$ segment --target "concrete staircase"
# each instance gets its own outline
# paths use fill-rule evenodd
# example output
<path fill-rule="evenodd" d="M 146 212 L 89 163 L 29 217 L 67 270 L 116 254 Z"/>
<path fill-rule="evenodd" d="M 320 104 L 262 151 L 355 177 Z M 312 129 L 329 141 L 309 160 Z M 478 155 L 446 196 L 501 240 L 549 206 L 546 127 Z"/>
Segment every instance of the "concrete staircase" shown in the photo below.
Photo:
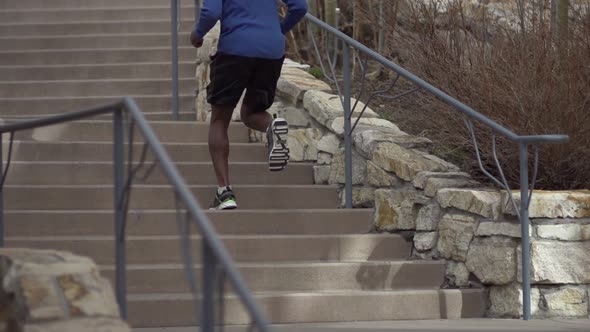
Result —
<path fill-rule="evenodd" d="M 231 167 L 240 210 L 225 212 L 207 212 L 228 247 L 260 305 L 274 323 L 478 317 L 484 312 L 481 294 L 478 290 L 440 290 L 444 277 L 444 264 L 434 261 L 408 261 L 412 245 L 401 236 L 368 234 L 374 211 L 366 209 L 339 210 L 337 187 L 313 185 L 311 164 L 292 164 L 281 174 L 267 172 L 264 145 L 248 143 L 248 133 L 241 124 L 232 124 L 230 133 L 232 142 Z M 167 0 L 50 0 L 0 0 L 0 119 L 30 118 L 81 109 L 129 95 L 135 97 L 203 206 L 208 204 L 216 187 L 206 144 L 208 127 L 205 123 L 160 121 L 170 118 L 169 5 Z M 112 122 L 101 118 L 17 133 L 13 161 L 5 189 L 7 246 L 68 250 L 94 258 L 108 277 L 112 279 L 114 255 L 112 205 Z M 162 175 L 157 170 L 147 181 L 134 186 L 128 227 L 129 299 L 130 323 L 136 327 L 159 326 L 186 326 L 195 324 L 191 299 L 182 269 L 176 226 L 173 195 Z M 184 120 L 194 119 L 194 50 L 188 47 L 187 36 L 194 12 L 191 1 L 182 1 L 181 60 L 181 110 Z M 243 324 L 249 321 L 237 299 L 231 293 L 227 299 L 227 323 Z M 195 259 L 199 261 L 199 237 L 194 236 Z M 135 151 L 138 159 L 142 144 L 138 141 Z"/>

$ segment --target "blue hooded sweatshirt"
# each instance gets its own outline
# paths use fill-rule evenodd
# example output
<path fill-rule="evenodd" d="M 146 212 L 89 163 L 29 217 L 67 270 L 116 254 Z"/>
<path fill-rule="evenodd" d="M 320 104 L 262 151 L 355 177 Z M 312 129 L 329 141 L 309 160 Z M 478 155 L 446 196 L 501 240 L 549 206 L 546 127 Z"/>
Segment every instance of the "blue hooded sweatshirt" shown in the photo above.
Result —
<path fill-rule="evenodd" d="M 285 48 L 285 34 L 291 30 L 307 13 L 307 0 L 283 0 L 288 9 L 286 17 L 281 21 L 278 12 L 277 0 L 204 0 L 200 17 L 195 29 L 196 38 L 202 39 L 215 25 L 221 19 L 221 33 L 218 45 L 219 52 L 240 56 L 269 59 L 279 59 L 284 56 Z"/>

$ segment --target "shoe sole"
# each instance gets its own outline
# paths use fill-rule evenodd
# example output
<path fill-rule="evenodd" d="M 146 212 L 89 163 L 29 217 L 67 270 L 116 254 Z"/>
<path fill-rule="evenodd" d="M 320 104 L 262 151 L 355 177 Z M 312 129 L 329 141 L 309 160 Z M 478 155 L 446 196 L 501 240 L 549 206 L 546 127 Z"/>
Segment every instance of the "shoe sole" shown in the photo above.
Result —
<path fill-rule="evenodd" d="M 289 127 L 287 121 L 280 118 L 274 119 L 271 125 L 271 129 L 273 137 L 273 145 L 270 151 L 269 156 L 269 170 L 273 172 L 281 171 L 287 166 L 289 159 L 289 150 L 287 146 L 287 140 Z"/>
<path fill-rule="evenodd" d="M 212 208 L 208 209 L 211 210 L 232 210 L 237 208 L 237 204 L 236 202 L 232 200 L 233 201 L 229 201 L 221 203 L 219 206 Z"/>

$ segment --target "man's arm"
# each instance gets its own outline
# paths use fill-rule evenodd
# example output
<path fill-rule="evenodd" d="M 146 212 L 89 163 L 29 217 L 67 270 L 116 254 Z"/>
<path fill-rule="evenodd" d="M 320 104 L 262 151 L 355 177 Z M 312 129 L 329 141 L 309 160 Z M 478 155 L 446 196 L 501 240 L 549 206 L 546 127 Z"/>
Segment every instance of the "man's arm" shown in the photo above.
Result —
<path fill-rule="evenodd" d="M 218 20 L 220 20 L 222 13 L 222 0 L 205 0 L 202 6 L 199 20 L 196 24 L 191 34 L 191 41 L 195 47 L 199 47 L 203 39 L 208 32 L 214 27 Z"/>
<path fill-rule="evenodd" d="M 287 9 L 287 14 L 281 23 L 281 29 L 284 35 L 286 34 L 304 17 L 308 10 L 307 1 L 305 0 L 283 0 L 287 6 L 288 10 Z"/>

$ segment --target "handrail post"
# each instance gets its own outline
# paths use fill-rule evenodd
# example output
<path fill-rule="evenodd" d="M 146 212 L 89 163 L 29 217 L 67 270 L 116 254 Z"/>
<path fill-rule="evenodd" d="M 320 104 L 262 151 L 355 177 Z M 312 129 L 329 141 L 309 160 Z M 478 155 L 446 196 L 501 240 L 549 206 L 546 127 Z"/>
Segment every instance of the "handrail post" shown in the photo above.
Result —
<path fill-rule="evenodd" d="M 179 100 L 178 61 L 178 0 L 171 0 L 171 24 L 172 58 L 172 104 L 173 120 L 179 120 Z"/>
<path fill-rule="evenodd" d="M 4 184 L 5 180 L 1 185 L 0 190 L 0 247 L 4 247 L 4 220 Z M 3 133 L 0 133 L 0 176 L 4 176 L 3 145 Z"/>
<path fill-rule="evenodd" d="M 123 199 L 124 183 L 124 146 L 123 123 L 123 111 L 119 109 L 114 112 L 114 144 L 113 148 L 114 172 L 114 210 L 115 220 L 114 224 L 115 230 L 115 243 L 116 251 L 115 255 L 116 267 L 116 297 L 120 310 L 120 314 L 123 319 L 127 319 L 126 294 L 126 258 L 125 237 L 123 225 L 125 216 L 124 215 Z"/>
<path fill-rule="evenodd" d="M 215 295 L 217 275 L 216 262 L 216 258 L 208 243 L 206 238 L 202 238 L 203 276 L 203 299 L 202 306 L 201 329 L 202 332 L 214 332 L 215 322 Z"/>
<path fill-rule="evenodd" d="M 351 66 L 350 61 L 349 46 L 346 41 L 342 41 L 343 53 L 343 92 L 344 126 L 345 158 L 345 202 L 346 208 L 352 208 L 352 134 L 351 119 L 352 115 L 351 106 Z M 336 39 L 339 38 L 335 36 Z"/>
<path fill-rule="evenodd" d="M 523 308 L 523 316 L 524 320 L 530 320 L 531 316 L 531 293 L 530 270 L 530 255 L 529 220 L 529 180 L 528 157 L 528 144 L 520 142 L 519 145 L 520 179 L 521 192 L 520 215 L 522 241 L 522 274 Z"/>

